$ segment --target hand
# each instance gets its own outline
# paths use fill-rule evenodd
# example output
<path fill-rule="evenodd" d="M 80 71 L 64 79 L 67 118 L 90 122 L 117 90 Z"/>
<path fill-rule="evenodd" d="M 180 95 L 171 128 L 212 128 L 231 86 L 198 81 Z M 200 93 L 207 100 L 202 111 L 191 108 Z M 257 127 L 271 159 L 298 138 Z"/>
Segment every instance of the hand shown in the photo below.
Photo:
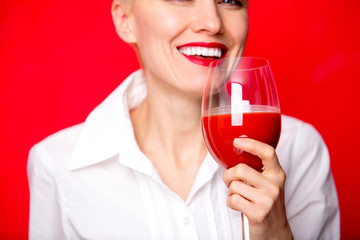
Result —
<path fill-rule="evenodd" d="M 239 164 L 225 171 L 223 175 L 223 180 L 229 189 L 227 203 L 228 207 L 241 212 L 246 215 L 249 221 L 250 235 L 250 239 L 293 239 L 290 227 L 286 215 L 284 199 L 284 187 L 286 178 L 286 174 L 281 167 L 274 148 L 264 143 L 248 138 L 238 138 L 234 140 L 234 146 L 239 149 L 257 156 L 261 159 L 265 170 L 261 173 L 257 171 L 245 164 Z"/>

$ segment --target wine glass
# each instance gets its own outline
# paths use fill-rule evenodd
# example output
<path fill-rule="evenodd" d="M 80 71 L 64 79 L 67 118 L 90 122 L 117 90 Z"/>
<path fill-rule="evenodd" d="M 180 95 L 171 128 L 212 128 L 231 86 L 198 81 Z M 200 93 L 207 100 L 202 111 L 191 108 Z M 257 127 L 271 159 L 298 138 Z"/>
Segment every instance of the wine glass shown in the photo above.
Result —
<path fill-rule="evenodd" d="M 249 153 L 240 150 L 234 147 L 233 142 L 235 138 L 244 137 L 251 138 L 268 144 L 276 148 L 279 139 L 281 127 L 281 118 L 279 102 L 275 84 L 269 63 L 266 59 L 253 57 L 236 57 L 216 60 L 210 64 L 204 88 L 202 107 L 202 129 L 205 142 L 210 153 L 213 157 L 223 168 L 228 169 L 240 163 L 244 163 L 260 172 L 264 171 L 261 159 Z"/>
<path fill-rule="evenodd" d="M 210 64 L 203 93 L 201 121 L 202 123 L 202 130 L 206 145 L 210 153 L 217 162 L 224 168 L 228 169 L 240 163 L 244 163 L 260 172 L 264 170 L 261 159 L 258 157 L 234 147 L 233 142 L 235 138 L 244 137 L 251 138 L 268 144 L 276 148 L 279 139 L 281 127 L 281 118 L 279 102 L 275 84 L 269 63 L 266 59 L 250 57 L 237 57 L 235 58 L 227 58 L 216 60 Z M 243 239 L 249 239 L 249 226 L 248 219 L 241 213 Z"/>

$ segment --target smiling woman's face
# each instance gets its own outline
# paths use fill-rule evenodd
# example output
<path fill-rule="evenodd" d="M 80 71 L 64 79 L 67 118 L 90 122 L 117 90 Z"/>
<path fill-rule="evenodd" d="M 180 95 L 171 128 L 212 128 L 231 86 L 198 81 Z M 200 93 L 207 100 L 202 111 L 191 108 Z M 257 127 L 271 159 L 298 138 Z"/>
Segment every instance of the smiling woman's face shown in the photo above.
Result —
<path fill-rule="evenodd" d="M 207 70 L 207 66 L 212 60 L 220 58 L 241 55 L 245 46 L 248 30 L 248 0 L 137 0 L 132 2 L 131 10 L 128 16 L 128 22 L 129 28 L 132 33 L 136 50 L 147 80 L 166 88 L 173 88 L 188 94 L 201 94 Z"/>

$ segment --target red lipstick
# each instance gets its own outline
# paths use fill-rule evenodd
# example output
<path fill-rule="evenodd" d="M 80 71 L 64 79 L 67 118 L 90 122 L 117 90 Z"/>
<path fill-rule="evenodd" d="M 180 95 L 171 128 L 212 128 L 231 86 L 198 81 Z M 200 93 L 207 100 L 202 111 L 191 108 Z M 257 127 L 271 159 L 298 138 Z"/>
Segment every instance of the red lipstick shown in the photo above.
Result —
<path fill-rule="evenodd" d="M 192 43 L 188 43 L 177 47 L 177 48 L 183 56 L 184 56 L 190 61 L 196 64 L 204 66 L 209 66 L 209 64 L 213 61 L 217 59 L 223 58 L 225 57 L 228 50 L 228 48 L 223 44 L 215 42 L 206 43 L 204 42 L 194 42 Z M 195 54 L 188 55 L 185 53 L 180 51 L 181 49 L 187 47 L 199 47 L 208 48 L 219 49 L 217 50 L 222 52 L 220 57 L 210 56 L 206 56 L 206 57 Z"/>

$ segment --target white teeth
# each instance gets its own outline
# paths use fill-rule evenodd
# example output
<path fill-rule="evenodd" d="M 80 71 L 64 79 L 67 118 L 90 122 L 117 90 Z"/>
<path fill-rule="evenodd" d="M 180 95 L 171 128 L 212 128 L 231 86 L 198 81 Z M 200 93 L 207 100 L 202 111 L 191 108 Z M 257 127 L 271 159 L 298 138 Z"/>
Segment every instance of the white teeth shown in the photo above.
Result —
<path fill-rule="evenodd" d="M 204 56 L 208 56 L 208 49 L 204 48 L 201 50 L 201 55 Z"/>
<path fill-rule="evenodd" d="M 213 49 L 209 49 L 209 51 L 208 55 L 210 56 L 214 56 L 215 50 Z"/>
<path fill-rule="evenodd" d="M 219 56 L 220 55 L 221 57 L 221 51 L 220 51 L 217 49 L 215 49 L 215 53 L 214 54 L 215 56 Z"/>
<path fill-rule="evenodd" d="M 198 56 L 202 56 L 207 57 L 205 56 L 211 57 L 215 57 L 220 58 L 222 55 L 222 51 L 220 48 L 216 48 L 198 47 L 182 47 L 178 50 L 182 53 L 188 56 L 193 56 L 197 55 Z"/>

